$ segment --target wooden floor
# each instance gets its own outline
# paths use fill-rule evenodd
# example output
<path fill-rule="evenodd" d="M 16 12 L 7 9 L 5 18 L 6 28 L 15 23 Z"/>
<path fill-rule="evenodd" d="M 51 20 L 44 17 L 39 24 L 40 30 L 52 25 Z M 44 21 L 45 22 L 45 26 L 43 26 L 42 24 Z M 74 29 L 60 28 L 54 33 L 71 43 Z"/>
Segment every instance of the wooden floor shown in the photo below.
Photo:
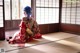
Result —
<path fill-rule="evenodd" d="M 0 41 L 0 48 L 5 48 L 6 53 L 78 53 L 80 50 L 80 36 L 78 35 L 61 32 L 57 32 L 59 33 L 52 33 L 43 35 L 43 38 L 42 39 L 38 39 L 31 41 L 33 42 L 29 42 L 25 44 L 24 43 L 24 47 L 17 47 L 17 44 L 13 45 L 8 44 L 6 41 Z M 14 31 L 10 32 L 6 32 L 6 36 L 8 35 L 12 36 L 10 35 L 14 35 L 12 34 L 16 32 Z"/>

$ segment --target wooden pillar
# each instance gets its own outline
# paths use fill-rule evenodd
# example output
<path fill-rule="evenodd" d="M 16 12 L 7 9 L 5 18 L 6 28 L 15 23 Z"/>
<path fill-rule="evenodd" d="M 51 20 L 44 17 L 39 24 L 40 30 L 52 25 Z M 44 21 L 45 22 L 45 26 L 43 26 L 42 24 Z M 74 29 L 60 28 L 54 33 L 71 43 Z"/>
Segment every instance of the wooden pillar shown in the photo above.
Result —
<path fill-rule="evenodd" d="M 36 21 L 36 0 L 31 0 L 31 4 L 32 10 L 32 15 Z"/>
<path fill-rule="evenodd" d="M 59 31 L 61 31 L 61 23 L 62 11 L 62 0 L 59 0 Z"/>

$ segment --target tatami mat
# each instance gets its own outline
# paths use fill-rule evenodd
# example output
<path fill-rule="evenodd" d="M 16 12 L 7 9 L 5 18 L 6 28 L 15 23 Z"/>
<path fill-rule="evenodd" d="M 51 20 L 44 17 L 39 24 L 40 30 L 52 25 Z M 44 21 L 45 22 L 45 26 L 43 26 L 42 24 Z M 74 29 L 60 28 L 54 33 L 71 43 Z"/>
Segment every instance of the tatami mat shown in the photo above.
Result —
<path fill-rule="evenodd" d="M 21 49 L 8 52 L 6 53 L 76 53 L 80 51 L 72 47 L 61 44 L 54 42 L 51 43 L 44 44 L 40 45 L 37 45 L 32 47 L 26 48 Z"/>
<path fill-rule="evenodd" d="M 79 43 L 80 43 L 79 41 L 80 41 L 79 39 L 80 39 L 80 37 L 78 35 L 75 35 L 75 34 L 69 34 L 70 33 L 58 32 L 58 33 L 50 33 L 50 34 L 45 34 L 45 35 L 44 34 L 42 39 L 36 39 L 23 45 L 23 46 L 25 46 L 25 47 L 17 47 L 17 44 L 14 44 L 14 45 L 9 45 L 6 41 L 2 41 L 0 42 L 0 48 L 2 47 L 2 48 L 5 48 L 5 51 L 9 52 L 12 51 L 11 53 L 13 52 L 15 52 L 15 53 L 20 53 L 20 51 L 24 53 L 28 52 L 27 53 L 32 53 L 32 52 L 35 52 L 35 53 L 52 53 L 55 52 L 55 53 L 60 53 L 61 52 L 61 53 L 64 53 L 65 52 L 66 53 L 66 51 L 69 51 L 68 53 L 70 53 L 70 52 L 72 53 L 72 52 L 74 53 L 76 52 L 79 51 L 80 48 L 78 48 L 80 46 Z M 70 44 L 73 44 L 73 46 L 70 46 Z M 77 48 L 75 48 L 76 46 L 75 45 L 77 45 Z M 66 44 L 66 43 L 69 43 L 69 44 Z M 20 50 L 20 48 L 22 49 Z M 37 48 L 36 50 L 35 48 Z M 45 50 L 44 52 L 43 50 Z M 74 44 L 74 43 L 76 43 Z M 39 49 L 39 48 L 41 48 Z M 40 50 L 40 49 L 42 49 Z M 61 50 L 59 51 L 59 50 Z M 64 40 L 64 41 L 63 41 Z M 67 42 L 66 41 L 67 41 Z M 78 44 L 78 45 L 77 45 Z M 28 51 L 27 51 L 28 50 Z M 62 52 L 63 51 L 63 52 Z"/>

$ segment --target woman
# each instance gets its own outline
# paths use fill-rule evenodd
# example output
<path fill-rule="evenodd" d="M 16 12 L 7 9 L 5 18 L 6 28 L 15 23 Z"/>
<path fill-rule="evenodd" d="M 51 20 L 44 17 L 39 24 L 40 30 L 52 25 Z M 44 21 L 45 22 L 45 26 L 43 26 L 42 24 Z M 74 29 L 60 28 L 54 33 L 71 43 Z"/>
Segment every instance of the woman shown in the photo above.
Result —
<path fill-rule="evenodd" d="M 19 26 L 20 30 L 19 32 L 12 37 L 9 41 L 10 44 L 19 43 L 25 43 L 25 42 L 33 40 L 34 37 L 36 39 L 41 38 L 42 34 L 41 36 L 40 31 L 36 21 L 32 19 L 31 14 L 32 9 L 28 6 L 27 5 L 24 9 L 24 13 L 25 17 L 23 17 L 21 22 Z"/>

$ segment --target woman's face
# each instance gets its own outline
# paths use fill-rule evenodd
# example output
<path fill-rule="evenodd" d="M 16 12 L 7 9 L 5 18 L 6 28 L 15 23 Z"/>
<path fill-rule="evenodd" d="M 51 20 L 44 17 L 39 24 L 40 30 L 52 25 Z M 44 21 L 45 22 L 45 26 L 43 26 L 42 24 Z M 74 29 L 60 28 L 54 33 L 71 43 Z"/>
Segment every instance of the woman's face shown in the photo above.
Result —
<path fill-rule="evenodd" d="M 24 14 L 26 18 L 27 16 L 27 14 L 24 10 Z"/>

